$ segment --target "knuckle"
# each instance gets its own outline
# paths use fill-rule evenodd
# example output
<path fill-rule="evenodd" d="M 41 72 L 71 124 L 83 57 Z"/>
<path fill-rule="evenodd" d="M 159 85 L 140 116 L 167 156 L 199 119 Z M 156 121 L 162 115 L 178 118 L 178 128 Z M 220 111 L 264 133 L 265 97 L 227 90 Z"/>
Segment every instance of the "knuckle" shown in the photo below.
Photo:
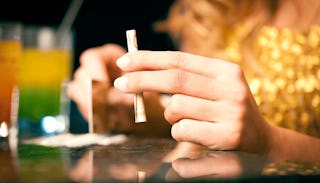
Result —
<path fill-rule="evenodd" d="M 132 64 L 137 64 L 141 63 L 139 64 L 146 62 L 150 57 L 150 51 L 139 50 L 135 52 L 128 52 L 127 55 L 128 56 L 130 57 L 131 63 Z"/>
<path fill-rule="evenodd" d="M 245 122 L 247 115 L 247 111 L 246 107 L 245 107 L 241 105 L 236 105 L 232 104 L 231 106 L 230 104 L 230 111 L 232 111 L 232 115 L 230 115 L 229 121 L 234 123 L 236 125 L 232 127 L 234 128 L 232 129 L 236 129 L 241 128 L 241 125 Z"/>
<path fill-rule="evenodd" d="M 236 149 L 240 146 L 242 141 L 241 128 L 238 126 L 235 125 L 231 128 L 228 129 L 229 133 L 225 133 L 217 143 L 213 145 L 211 145 L 211 148 L 216 149 L 225 150 L 229 150 Z"/>
<path fill-rule="evenodd" d="M 181 111 L 183 110 L 182 107 L 183 107 L 182 100 L 182 96 L 178 94 L 176 94 L 172 96 L 169 103 L 166 107 L 164 112 L 164 116 L 166 120 L 170 122 L 171 124 L 175 122 L 180 119 L 181 119 L 182 113 Z"/>
<path fill-rule="evenodd" d="M 177 161 L 173 161 L 175 162 L 172 162 L 172 166 L 173 166 L 175 170 L 177 170 L 178 173 L 179 171 L 179 176 L 181 176 L 183 178 L 190 178 L 190 168 L 189 170 L 188 166 L 179 166 L 178 162 Z"/>
<path fill-rule="evenodd" d="M 169 54 L 171 58 L 172 59 L 169 59 L 173 61 L 170 63 L 173 68 L 181 68 L 185 65 L 185 61 L 184 54 L 182 52 L 178 51 L 168 51 Z"/>
<path fill-rule="evenodd" d="M 85 64 L 90 61 L 90 58 L 94 57 L 96 53 L 97 48 L 90 48 L 84 51 L 83 52 L 80 56 L 80 62 L 81 64 Z"/>
<path fill-rule="evenodd" d="M 172 126 L 171 133 L 173 138 L 178 141 L 194 141 L 194 129 L 189 123 L 187 119 L 181 119 Z"/>
<path fill-rule="evenodd" d="M 174 139 L 178 141 L 183 141 L 185 140 L 184 133 L 185 135 L 185 130 L 186 130 L 183 124 L 181 123 L 183 122 L 178 122 L 180 123 L 176 123 L 172 126 L 171 130 L 171 134 Z"/>
<path fill-rule="evenodd" d="M 128 75 L 128 89 L 131 90 L 139 91 L 143 89 L 143 85 L 141 77 L 142 77 L 140 72 L 133 72 L 129 74 Z"/>
<path fill-rule="evenodd" d="M 223 141 L 226 143 L 222 144 L 221 145 L 221 149 L 224 150 L 231 150 L 238 149 L 241 143 L 240 137 L 239 139 L 236 135 L 232 135 L 228 137 L 226 137 L 228 138 Z"/>
<path fill-rule="evenodd" d="M 235 120 L 239 123 L 237 124 L 242 124 L 245 120 L 245 119 L 247 116 L 246 112 L 246 108 L 244 107 L 239 107 L 236 114 L 237 114 L 236 118 Z"/>
<path fill-rule="evenodd" d="M 167 108 L 165 108 L 164 114 L 164 118 L 171 124 L 173 124 L 177 121 L 175 120 L 176 116 L 174 112 L 173 114 L 173 111 L 172 111 Z"/>
<path fill-rule="evenodd" d="M 185 72 L 181 70 L 180 70 L 175 69 L 171 71 L 171 76 L 172 80 L 170 81 L 169 85 L 173 90 L 178 91 L 183 91 L 186 83 L 187 77 Z"/>
<path fill-rule="evenodd" d="M 238 144 L 238 142 L 240 142 L 245 126 L 244 122 L 245 123 L 244 119 L 246 116 L 244 112 L 242 112 L 243 110 L 243 108 L 238 108 L 239 112 L 236 116 L 234 120 L 234 123 L 230 124 L 232 126 L 228 129 L 230 129 L 230 133 L 233 140 L 234 144 Z"/>
<path fill-rule="evenodd" d="M 242 85 L 238 86 L 235 90 L 233 95 L 234 97 L 233 96 L 233 101 L 235 101 L 238 105 L 243 106 L 246 104 L 249 98 L 249 91 L 243 86 Z"/>
<path fill-rule="evenodd" d="M 74 73 L 74 77 L 73 75 L 74 79 L 79 78 L 81 78 L 82 74 L 83 76 L 83 72 L 79 67 Z"/>
<path fill-rule="evenodd" d="M 242 135 L 240 126 L 238 127 L 233 129 L 233 132 L 230 134 L 233 134 L 229 137 L 230 145 L 231 143 L 233 147 L 237 149 L 240 145 L 242 141 L 241 139 Z"/>
<path fill-rule="evenodd" d="M 231 78 L 232 76 L 235 80 L 237 84 L 233 85 L 231 89 L 230 95 L 233 102 L 240 105 L 245 105 L 250 97 L 250 92 L 248 86 L 247 88 L 245 77 L 243 71 L 239 65 L 235 64 L 231 64 L 230 68 L 229 66 L 229 71 L 231 74 Z"/>
<path fill-rule="evenodd" d="M 245 75 L 243 75 L 243 71 L 241 67 L 240 66 L 240 65 L 234 63 L 230 63 L 229 68 L 228 67 L 229 73 L 230 73 L 236 77 L 237 78 L 241 78 Z"/>
<path fill-rule="evenodd" d="M 113 51 L 118 51 L 125 52 L 125 49 L 119 45 L 114 43 L 107 43 L 105 44 L 101 47 L 99 48 L 103 49 L 107 49 L 105 50 L 109 49 Z"/>
<path fill-rule="evenodd" d="M 73 78 L 74 81 L 82 83 L 87 83 L 82 81 L 87 81 L 90 77 L 89 73 L 87 72 L 86 71 L 84 68 L 83 69 L 81 65 L 74 73 Z"/>
<path fill-rule="evenodd" d="M 177 113 L 177 114 L 181 112 L 183 105 L 183 101 L 182 97 L 183 99 L 182 95 L 178 94 L 174 94 L 176 95 L 173 95 L 170 102 L 168 106 L 168 108 L 175 113 Z"/>

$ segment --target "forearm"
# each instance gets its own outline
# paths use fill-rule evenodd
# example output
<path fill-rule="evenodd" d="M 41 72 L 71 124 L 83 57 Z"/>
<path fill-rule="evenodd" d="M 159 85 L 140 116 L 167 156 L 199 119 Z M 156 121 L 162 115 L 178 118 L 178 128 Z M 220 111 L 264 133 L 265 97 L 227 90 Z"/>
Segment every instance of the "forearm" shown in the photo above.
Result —
<path fill-rule="evenodd" d="M 320 162 L 320 139 L 303 134 L 298 132 L 283 128 L 274 126 L 271 126 L 270 145 L 270 150 L 269 154 L 271 159 L 278 161 L 286 160 L 304 162 Z"/>

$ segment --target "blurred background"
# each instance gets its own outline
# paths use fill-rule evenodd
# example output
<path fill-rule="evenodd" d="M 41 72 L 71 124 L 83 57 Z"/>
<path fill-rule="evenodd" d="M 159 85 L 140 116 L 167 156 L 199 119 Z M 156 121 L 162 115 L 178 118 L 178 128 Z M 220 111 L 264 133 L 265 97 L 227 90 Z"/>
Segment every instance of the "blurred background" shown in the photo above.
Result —
<path fill-rule="evenodd" d="M 88 48 L 102 45 L 106 43 L 116 43 L 126 47 L 126 40 L 125 31 L 133 28 L 137 30 L 137 34 L 139 49 L 158 50 L 173 50 L 175 49 L 170 38 L 166 34 L 153 31 L 152 24 L 156 21 L 164 19 L 173 0 L 136 0 L 132 1 L 128 0 L 84 0 L 76 18 L 75 19 L 72 28 L 75 34 L 74 51 L 73 72 L 79 65 L 79 57 L 82 52 Z M 24 24 L 53 25 L 59 25 L 61 22 L 72 0 L 30 0 L 26 1 L 10 0 L 3 0 L 0 5 L 0 21 L 18 21 Z M 87 123 L 83 119 L 74 103 L 72 102 L 70 116 L 70 133 L 84 133 L 88 131 Z"/>

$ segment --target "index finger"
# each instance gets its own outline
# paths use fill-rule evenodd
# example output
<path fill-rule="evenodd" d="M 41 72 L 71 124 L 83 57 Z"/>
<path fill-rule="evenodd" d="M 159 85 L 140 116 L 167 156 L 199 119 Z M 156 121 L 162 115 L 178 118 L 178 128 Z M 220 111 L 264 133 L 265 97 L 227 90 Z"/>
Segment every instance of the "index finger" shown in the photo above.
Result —
<path fill-rule="evenodd" d="M 236 64 L 219 59 L 211 58 L 206 57 L 178 51 L 138 51 L 133 53 L 128 53 L 118 59 L 117 64 L 122 70 L 127 71 L 152 70 L 178 69 L 184 70 L 190 72 L 208 77 L 217 77 L 225 74 Z"/>

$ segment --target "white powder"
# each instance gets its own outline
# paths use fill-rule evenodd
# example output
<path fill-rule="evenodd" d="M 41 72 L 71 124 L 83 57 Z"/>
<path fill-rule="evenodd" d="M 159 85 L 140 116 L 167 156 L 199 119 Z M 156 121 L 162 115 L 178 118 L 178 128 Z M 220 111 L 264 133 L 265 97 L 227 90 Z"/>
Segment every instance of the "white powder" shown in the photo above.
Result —
<path fill-rule="evenodd" d="M 69 147 L 79 147 L 91 145 L 104 145 L 117 144 L 125 142 L 127 140 L 127 136 L 123 135 L 124 134 L 114 135 L 105 135 L 89 133 L 85 134 L 75 134 L 65 133 L 67 134 L 63 134 L 47 137 L 41 137 L 33 139 L 23 140 L 22 143 L 27 144 L 32 144 L 45 146 L 54 147 L 64 146 Z"/>

